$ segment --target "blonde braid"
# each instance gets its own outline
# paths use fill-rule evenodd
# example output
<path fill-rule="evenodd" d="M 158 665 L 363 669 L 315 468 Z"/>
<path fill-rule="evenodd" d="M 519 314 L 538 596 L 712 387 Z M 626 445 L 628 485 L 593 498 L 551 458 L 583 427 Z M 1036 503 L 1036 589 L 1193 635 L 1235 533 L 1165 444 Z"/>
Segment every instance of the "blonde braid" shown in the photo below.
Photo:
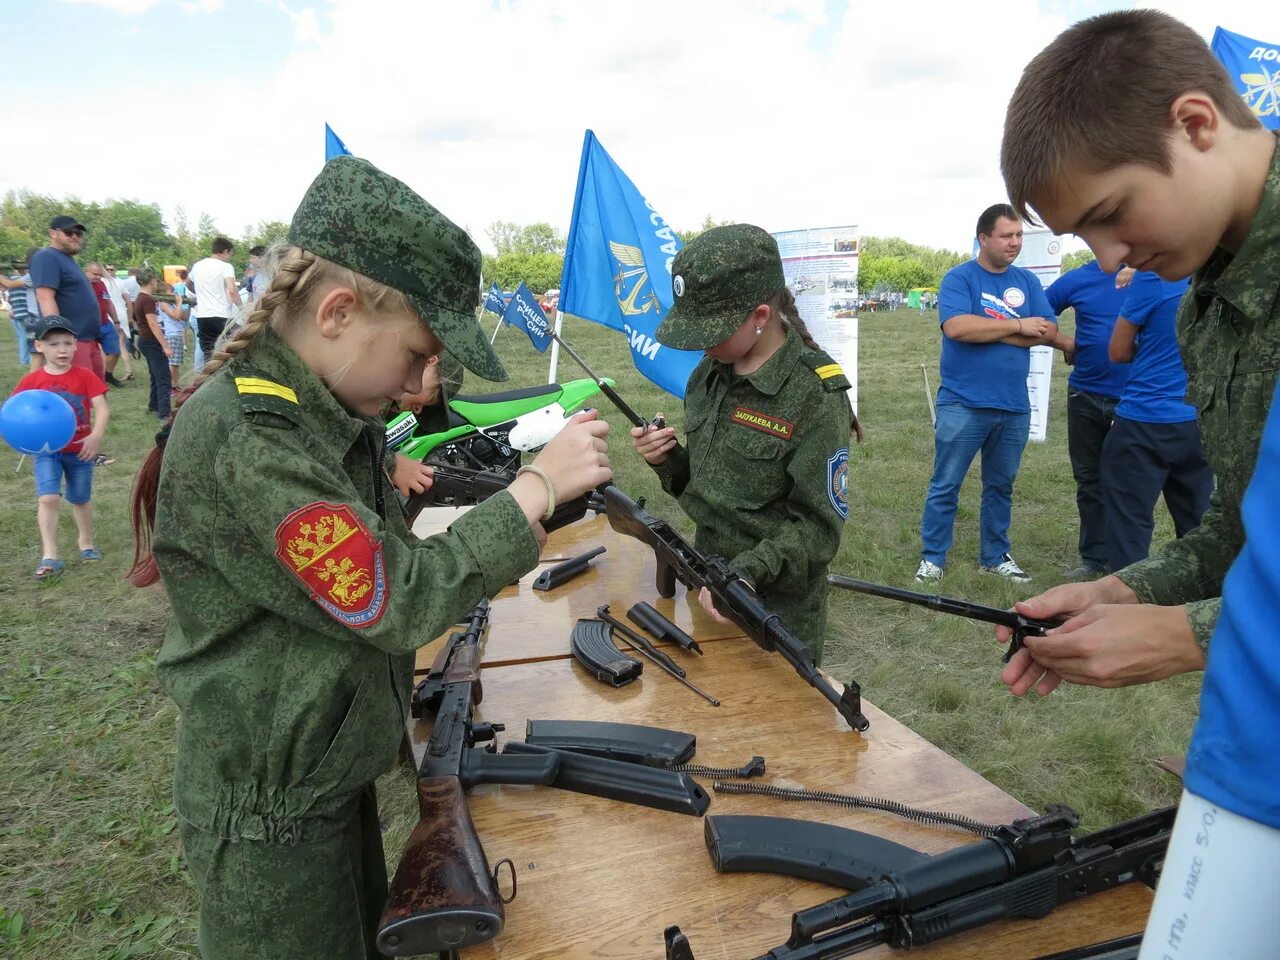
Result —
<path fill-rule="evenodd" d="M 300 248 L 290 248 L 284 252 L 276 269 L 269 287 L 233 338 L 228 341 L 210 358 L 188 388 L 175 398 L 173 405 L 174 414 L 191 395 L 230 360 L 248 349 L 259 334 L 271 324 L 277 312 L 282 310 L 298 286 L 303 284 L 304 277 L 314 266 L 317 259 L 315 255 Z"/>

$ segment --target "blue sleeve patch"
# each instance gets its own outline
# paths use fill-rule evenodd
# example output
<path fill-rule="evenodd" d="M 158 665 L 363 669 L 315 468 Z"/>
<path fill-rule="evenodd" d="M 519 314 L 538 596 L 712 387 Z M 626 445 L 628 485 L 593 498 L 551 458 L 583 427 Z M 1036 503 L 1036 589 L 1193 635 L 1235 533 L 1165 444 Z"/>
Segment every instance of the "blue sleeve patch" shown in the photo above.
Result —
<path fill-rule="evenodd" d="M 848 514 L 848 447 L 837 450 L 827 461 L 827 490 L 830 503 L 843 520 L 847 520 Z"/>

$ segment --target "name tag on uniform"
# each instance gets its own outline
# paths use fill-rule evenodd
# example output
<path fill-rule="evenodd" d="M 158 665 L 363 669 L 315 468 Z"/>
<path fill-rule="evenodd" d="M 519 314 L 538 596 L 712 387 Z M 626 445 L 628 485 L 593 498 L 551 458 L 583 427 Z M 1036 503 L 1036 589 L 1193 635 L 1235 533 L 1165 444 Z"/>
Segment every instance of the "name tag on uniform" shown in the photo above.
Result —
<path fill-rule="evenodd" d="M 795 429 L 795 425 L 789 421 L 740 406 L 734 408 L 730 418 L 732 422 L 755 429 L 770 435 L 784 439 L 791 439 Z"/>

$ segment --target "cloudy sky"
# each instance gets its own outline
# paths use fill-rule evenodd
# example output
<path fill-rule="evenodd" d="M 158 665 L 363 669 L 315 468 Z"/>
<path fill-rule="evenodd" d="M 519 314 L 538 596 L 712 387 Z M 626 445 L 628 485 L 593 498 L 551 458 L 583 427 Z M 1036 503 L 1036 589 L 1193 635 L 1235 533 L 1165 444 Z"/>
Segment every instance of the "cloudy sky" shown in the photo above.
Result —
<path fill-rule="evenodd" d="M 667 221 L 682 229 L 710 217 L 755 222 L 771 230 L 854 223 L 866 234 L 893 235 L 932 245 L 966 249 L 978 211 L 1005 198 L 997 167 L 1004 107 L 1024 64 L 1061 29 L 1083 16 L 1134 5 L 1118 0 L 1027 0 L 986 4 L 952 0 L 650 0 L 640 3 L 587 0 L 47 0 L 6 19 L 5 68 L 8 90 L 0 191 L 17 188 L 97 200 L 121 196 L 160 204 L 170 228 L 179 205 L 192 221 L 203 211 L 233 234 L 261 219 L 287 220 L 323 160 L 323 124 L 328 121 L 353 151 L 405 180 L 488 246 L 483 227 L 497 219 L 568 227 L 583 133 L 589 127 Z M 1280 39 L 1280 16 L 1262 0 L 1168 0 L 1156 4 L 1210 37 L 1215 25 L 1271 41 Z"/>

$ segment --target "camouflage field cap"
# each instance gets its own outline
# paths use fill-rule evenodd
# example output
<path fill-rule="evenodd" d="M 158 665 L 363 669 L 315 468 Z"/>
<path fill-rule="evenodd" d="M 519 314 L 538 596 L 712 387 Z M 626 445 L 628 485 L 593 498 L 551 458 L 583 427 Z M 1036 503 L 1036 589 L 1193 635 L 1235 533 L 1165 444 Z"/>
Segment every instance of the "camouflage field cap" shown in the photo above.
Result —
<path fill-rule="evenodd" d="M 672 267 L 673 305 L 658 327 L 657 338 L 662 344 L 679 349 L 707 349 L 725 340 L 746 320 L 748 312 L 774 295 L 785 286 L 782 264 L 776 241 L 767 231 L 749 224 L 735 224 L 711 229 L 700 235 L 677 253 Z"/>
<path fill-rule="evenodd" d="M 507 374 L 475 318 L 480 298 L 481 253 L 465 232 L 403 183 L 364 160 L 346 155 L 328 161 L 307 191 L 294 215 L 288 234 L 288 241 L 404 293 L 420 317 L 444 343 L 450 354 L 475 373 L 489 380 L 507 380 Z"/>

